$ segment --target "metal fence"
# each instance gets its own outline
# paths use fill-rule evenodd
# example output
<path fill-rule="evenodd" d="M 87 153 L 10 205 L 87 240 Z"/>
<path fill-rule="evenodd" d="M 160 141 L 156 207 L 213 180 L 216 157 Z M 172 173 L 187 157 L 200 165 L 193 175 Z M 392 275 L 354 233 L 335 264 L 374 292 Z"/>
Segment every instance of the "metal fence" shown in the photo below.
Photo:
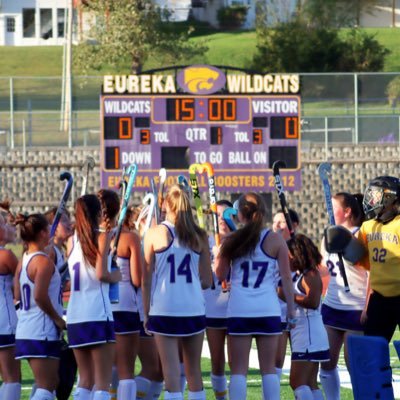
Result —
<path fill-rule="evenodd" d="M 335 74 L 301 74 L 302 118 L 302 141 L 324 142 L 327 147 L 332 142 L 358 143 L 377 142 L 400 143 L 400 73 L 371 73 L 353 74 L 347 73 Z M 74 77 L 72 84 L 72 110 L 69 119 L 72 128 L 67 131 L 63 130 L 62 81 L 60 77 L 20 77 L 0 78 L 0 146 L 11 148 L 27 146 L 70 146 L 95 145 L 99 143 L 100 122 L 99 111 L 99 97 L 102 81 L 102 76 L 89 76 L 87 77 Z M 388 92 L 389 86 L 394 80 L 398 81 L 399 93 L 391 97 Z"/>

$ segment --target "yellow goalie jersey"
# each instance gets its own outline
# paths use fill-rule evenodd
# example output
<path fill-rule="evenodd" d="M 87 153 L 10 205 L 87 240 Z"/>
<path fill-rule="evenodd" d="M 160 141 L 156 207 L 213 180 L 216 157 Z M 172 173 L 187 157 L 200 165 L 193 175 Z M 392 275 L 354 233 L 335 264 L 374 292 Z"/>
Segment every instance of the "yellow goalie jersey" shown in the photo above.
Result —
<path fill-rule="evenodd" d="M 368 259 L 362 260 L 362 265 L 370 268 L 370 280 L 372 289 L 387 297 L 400 296 L 400 215 L 399 215 L 387 224 L 383 224 L 375 219 L 364 222 L 359 232 L 358 238 L 363 242 L 368 249 Z"/>

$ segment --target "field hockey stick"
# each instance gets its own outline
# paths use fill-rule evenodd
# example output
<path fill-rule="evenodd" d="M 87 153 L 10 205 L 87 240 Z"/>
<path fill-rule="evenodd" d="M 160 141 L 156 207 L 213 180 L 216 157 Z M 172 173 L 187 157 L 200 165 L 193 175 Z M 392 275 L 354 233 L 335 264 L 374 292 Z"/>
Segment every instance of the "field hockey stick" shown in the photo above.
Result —
<path fill-rule="evenodd" d="M 202 171 L 201 172 L 205 171 L 207 173 L 208 181 L 209 194 L 210 208 L 212 216 L 214 236 L 216 245 L 219 246 L 220 244 L 220 240 L 218 220 L 217 207 L 215 180 L 215 176 L 214 169 L 212 164 L 208 162 L 201 164 Z"/>
<path fill-rule="evenodd" d="M 125 220 L 131 194 L 132 189 L 134 185 L 137 173 L 137 164 L 133 164 L 124 171 L 122 182 L 121 180 L 120 184 L 121 192 L 123 193 L 123 197 L 121 201 L 120 211 L 118 220 L 116 232 L 111 253 L 112 257 L 111 268 L 111 272 L 119 268 L 116 262 L 117 254 L 117 249 L 123 226 Z M 111 303 L 119 303 L 119 283 L 118 282 L 114 283 L 109 283 L 109 297 Z M 126 183 L 125 177 L 129 180 Z"/>
<path fill-rule="evenodd" d="M 214 237 L 216 246 L 220 246 L 220 239 L 217 208 L 216 192 L 215 181 L 215 174 L 214 169 L 212 164 L 208 162 L 205 163 L 201 164 L 201 172 L 205 171 L 207 173 L 209 190 L 210 208 L 212 216 L 213 224 Z M 221 282 L 222 291 L 226 293 L 228 285 L 226 280 Z"/>
<path fill-rule="evenodd" d="M 286 164 L 280 160 L 278 160 L 273 163 L 272 169 L 273 167 L 273 172 L 275 184 L 275 188 L 278 195 L 282 211 L 284 215 L 287 227 L 291 237 L 293 238 L 295 234 L 287 205 L 286 199 L 285 197 L 284 188 L 280 174 L 280 167 L 285 168 Z"/>
<path fill-rule="evenodd" d="M 156 224 L 159 224 L 160 220 L 160 210 L 158 206 L 158 200 L 155 204 L 155 216 Z M 151 181 L 151 190 L 155 198 L 157 198 L 158 194 L 157 193 L 156 186 L 154 178 L 152 178 Z"/>
<path fill-rule="evenodd" d="M 89 176 L 90 171 L 93 170 L 93 169 L 95 165 L 95 161 L 93 157 L 88 156 L 85 161 L 83 167 L 83 179 L 81 192 L 81 196 L 85 195 L 87 191 L 87 188 Z"/>
<path fill-rule="evenodd" d="M 117 225 L 117 229 L 113 245 L 113 253 L 115 256 L 119 240 L 123 225 L 126 215 L 132 190 L 136 179 L 137 171 L 137 164 L 132 164 L 126 169 L 124 175 L 129 179 L 126 183 L 125 176 L 121 183 L 121 187 L 122 195 L 120 211 Z"/>
<path fill-rule="evenodd" d="M 321 163 L 318 167 L 317 171 L 320 177 L 323 187 L 325 202 L 326 207 L 328 215 L 330 225 L 336 225 L 334 215 L 332 201 L 331 190 L 329 182 L 329 178 L 328 176 L 331 171 L 331 163 Z M 344 288 L 346 292 L 350 291 L 346 272 L 344 266 L 343 257 L 342 253 L 338 253 L 339 262 L 338 266 L 344 282 Z"/>
<path fill-rule="evenodd" d="M 167 176 L 167 171 L 164 167 L 159 170 L 159 187 L 157 197 L 157 201 L 159 216 L 160 221 L 161 219 L 162 208 L 164 197 L 164 192 L 165 184 Z"/>
<path fill-rule="evenodd" d="M 229 208 L 225 208 L 223 212 L 223 216 L 222 216 L 224 221 L 227 225 L 231 231 L 235 231 L 237 228 L 232 218 L 232 216 L 237 216 L 238 212 L 238 210 L 232 207 L 227 207 Z"/>
<path fill-rule="evenodd" d="M 144 231 L 145 232 L 150 228 L 153 217 L 156 210 L 156 199 L 153 193 L 148 193 L 143 199 L 142 204 L 146 206 L 147 206 L 147 215 L 145 224 Z"/>
<path fill-rule="evenodd" d="M 73 182 L 73 178 L 70 172 L 66 171 L 62 173 L 61 172 L 59 179 L 62 181 L 66 180 L 67 182 L 66 184 L 58 207 L 51 227 L 50 233 L 50 237 L 51 239 L 54 235 L 56 230 L 59 222 L 63 213 L 66 209 L 66 204 L 69 198 L 71 190 L 72 190 Z"/>
<path fill-rule="evenodd" d="M 190 198 L 192 197 L 191 188 L 185 176 L 183 175 L 179 175 L 178 178 L 178 184 L 182 186 Z"/>
<path fill-rule="evenodd" d="M 190 165 L 189 170 L 189 179 L 195 205 L 199 226 L 204 229 L 205 225 L 202 206 L 197 177 L 196 173 L 197 171 L 201 172 L 203 169 L 201 164 L 196 163 Z"/>

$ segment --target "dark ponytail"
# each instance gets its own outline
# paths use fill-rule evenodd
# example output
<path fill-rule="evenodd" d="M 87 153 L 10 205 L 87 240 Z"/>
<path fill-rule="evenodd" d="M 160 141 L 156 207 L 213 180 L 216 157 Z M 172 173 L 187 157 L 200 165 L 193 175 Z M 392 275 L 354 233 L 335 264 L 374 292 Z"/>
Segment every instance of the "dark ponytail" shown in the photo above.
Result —
<path fill-rule="evenodd" d="M 239 229 L 226 237 L 221 247 L 221 256 L 232 260 L 246 255 L 254 251 L 260 238 L 260 234 L 266 223 L 266 206 L 261 196 L 253 192 L 249 192 L 249 193 L 242 195 L 239 200 L 239 211 L 246 220 L 248 221 L 243 228 Z"/>

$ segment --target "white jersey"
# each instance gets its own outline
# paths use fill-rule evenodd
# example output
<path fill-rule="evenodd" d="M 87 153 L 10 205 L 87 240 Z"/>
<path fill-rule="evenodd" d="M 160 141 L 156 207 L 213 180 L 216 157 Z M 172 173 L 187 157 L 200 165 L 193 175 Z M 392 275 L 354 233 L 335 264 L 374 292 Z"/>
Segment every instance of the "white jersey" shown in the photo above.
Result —
<path fill-rule="evenodd" d="M 138 309 L 136 296 L 136 292 L 131 280 L 130 265 L 130 260 L 127 258 L 117 257 L 116 262 L 120 270 L 122 277 L 121 281 L 119 283 L 119 302 L 117 303 L 111 304 L 112 311 L 119 311 L 138 312 Z"/>
<path fill-rule="evenodd" d="M 329 342 L 325 326 L 324 326 L 321 314 L 321 303 L 317 309 L 304 308 L 295 303 L 295 316 L 297 320 L 296 325 L 290 332 L 292 353 L 316 353 L 328 350 L 329 348 Z M 301 291 L 299 286 L 304 274 L 300 274 L 294 283 L 294 293 L 297 295 L 304 295 L 304 292 Z M 295 359 L 299 361 L 303 361 L 300 357 Z M 305 355 L 305 360 L 308 358 Z M 310 356 L 312 360 L 314 358 Z"/>
<path fill-rule="evenodd" d="M 22 266 L 19 279 L 21 298 L 21 304 L 16 332 L 16 339 L 41 340 L 59 340 L 59 332 L 54 322 L 36 303 L 34 297 L 35 283 L 31 281 L 28 275 L 29 264 L 34 257 L 39 255 L 48 257 L 46 253 L 42 252 L 36 252 L 29 254 L 23 253 Z M 61 279 L 58 271 L 55 267 L 48 289 L 48 296 L 56 312 L 61 316 L 62 314 L 61 287 Z"/>
<path fill-rule="evenodd" d="M 279 302 L 281 311 L 281 321 L 282 323 L 286 323 L 287 321 L 287 303 L 279 298 Z M 298 274 L 297 272 L 291 272 L 292 283 L 293 282 L 295 282 L 297 280 Z M 279 275 L 279 279 L 278 286 L 282 286 L 280 277 L 280 273 Z"/>
<path fill-rule="evenodd" d="M 67 320 L 68 324 L 97 321 L 113 321 L 110 299 L 109 298 L 109 284 L 98 280 L 96 276 L 95 268 L 87 263 L 84 259 L 80 243 L 75 234 L 73 248 L 68 259 L 68 266 L 71 279 L 71 292 L 67 310 Z M 111 260 L 109 256 L 109 269 Z"/>
<path fill-rule="evenodd" d="M 267 229 L 263 229 L 255 249 L 251 254 L 233 261 L 231 273 L 231 287 L 227 313 L 227 317 L 261 317 L 280 316 L 281 314 L 276 288 L 275 272 L 277 260 L 264 252 L 262 248 L 263 243 L 270 231 Z"/>
<path fill-rule="evenodd" d="M 212 287 L 204 290 L 203 292 L 205 301 L 206 313 L 207 318 L 227 318 L 227 309 L 229 297 L 229 292 L 223 292 L 221 283 L 218 279 L 213 270 L 212 275 L 213 279 L 213 283 Z M 215 241 L 213 237 L 209 237 L 209 243 L 211 254 L 211 259 L 212 263 L 214 262 L 213 257 L 212 248 L 215 244 Z"/>
<path fill-rule="evenodd" d="M 295 317 L 298 318 L 305 318 L 310 317 L 316 315 L 321 315 L 321 304 L 319 305 L 317 309 L 313 309 L 307 308 L 301 306 L 294 302 L 295 306 Z M 294 294 L 297 295 L 305 296 L 305 294 L 300 288 L 300 284 L 303 278 L 304 274 L 305 273 L 302 273 L 298 275 L 294 278 L 293 288 L 294 286 Z"/>
<path fill-rule="evenodd" d="M 10 335 L 15 334 L 17 323 L 17 316 L 13 300 L 12 283 L 13 285 L 13 275 L 9 274 L 0 274 L 0 335 Z"/>
<path fill-rule="evenodd" d="M 182 246 L 176 236 L 174 226 L 167 221 L 162 223 L 169 229 L 172 240 L 170 244 L 166 249 L 155 254 L 155 268 L 153 277 L 154 283 L 152 290 L 150 309 L 149 315 L 160 316 L 200 316 L 205 315 L 205 305 L 199 275 L 199 262 L 200 254 L 189 248 Z"/>
<path fill-rule="evenodd" d="M 323 303 L 330 307 L 340 310 L 363 310 L 366 300 L 367 291 L 368 273 L 363 267 L 351 265 L 344 260 L 343 259 L 344 266 L 348 280 L 350 291 L 346 292 L 344 288 L 344 282 L 339 270 L 339 258 L 337 254 L 330 254 L 324 251 L 323 257 L 325 264 L 329 270 L 330 274 L 329 284 L 327 290 Z"/>

